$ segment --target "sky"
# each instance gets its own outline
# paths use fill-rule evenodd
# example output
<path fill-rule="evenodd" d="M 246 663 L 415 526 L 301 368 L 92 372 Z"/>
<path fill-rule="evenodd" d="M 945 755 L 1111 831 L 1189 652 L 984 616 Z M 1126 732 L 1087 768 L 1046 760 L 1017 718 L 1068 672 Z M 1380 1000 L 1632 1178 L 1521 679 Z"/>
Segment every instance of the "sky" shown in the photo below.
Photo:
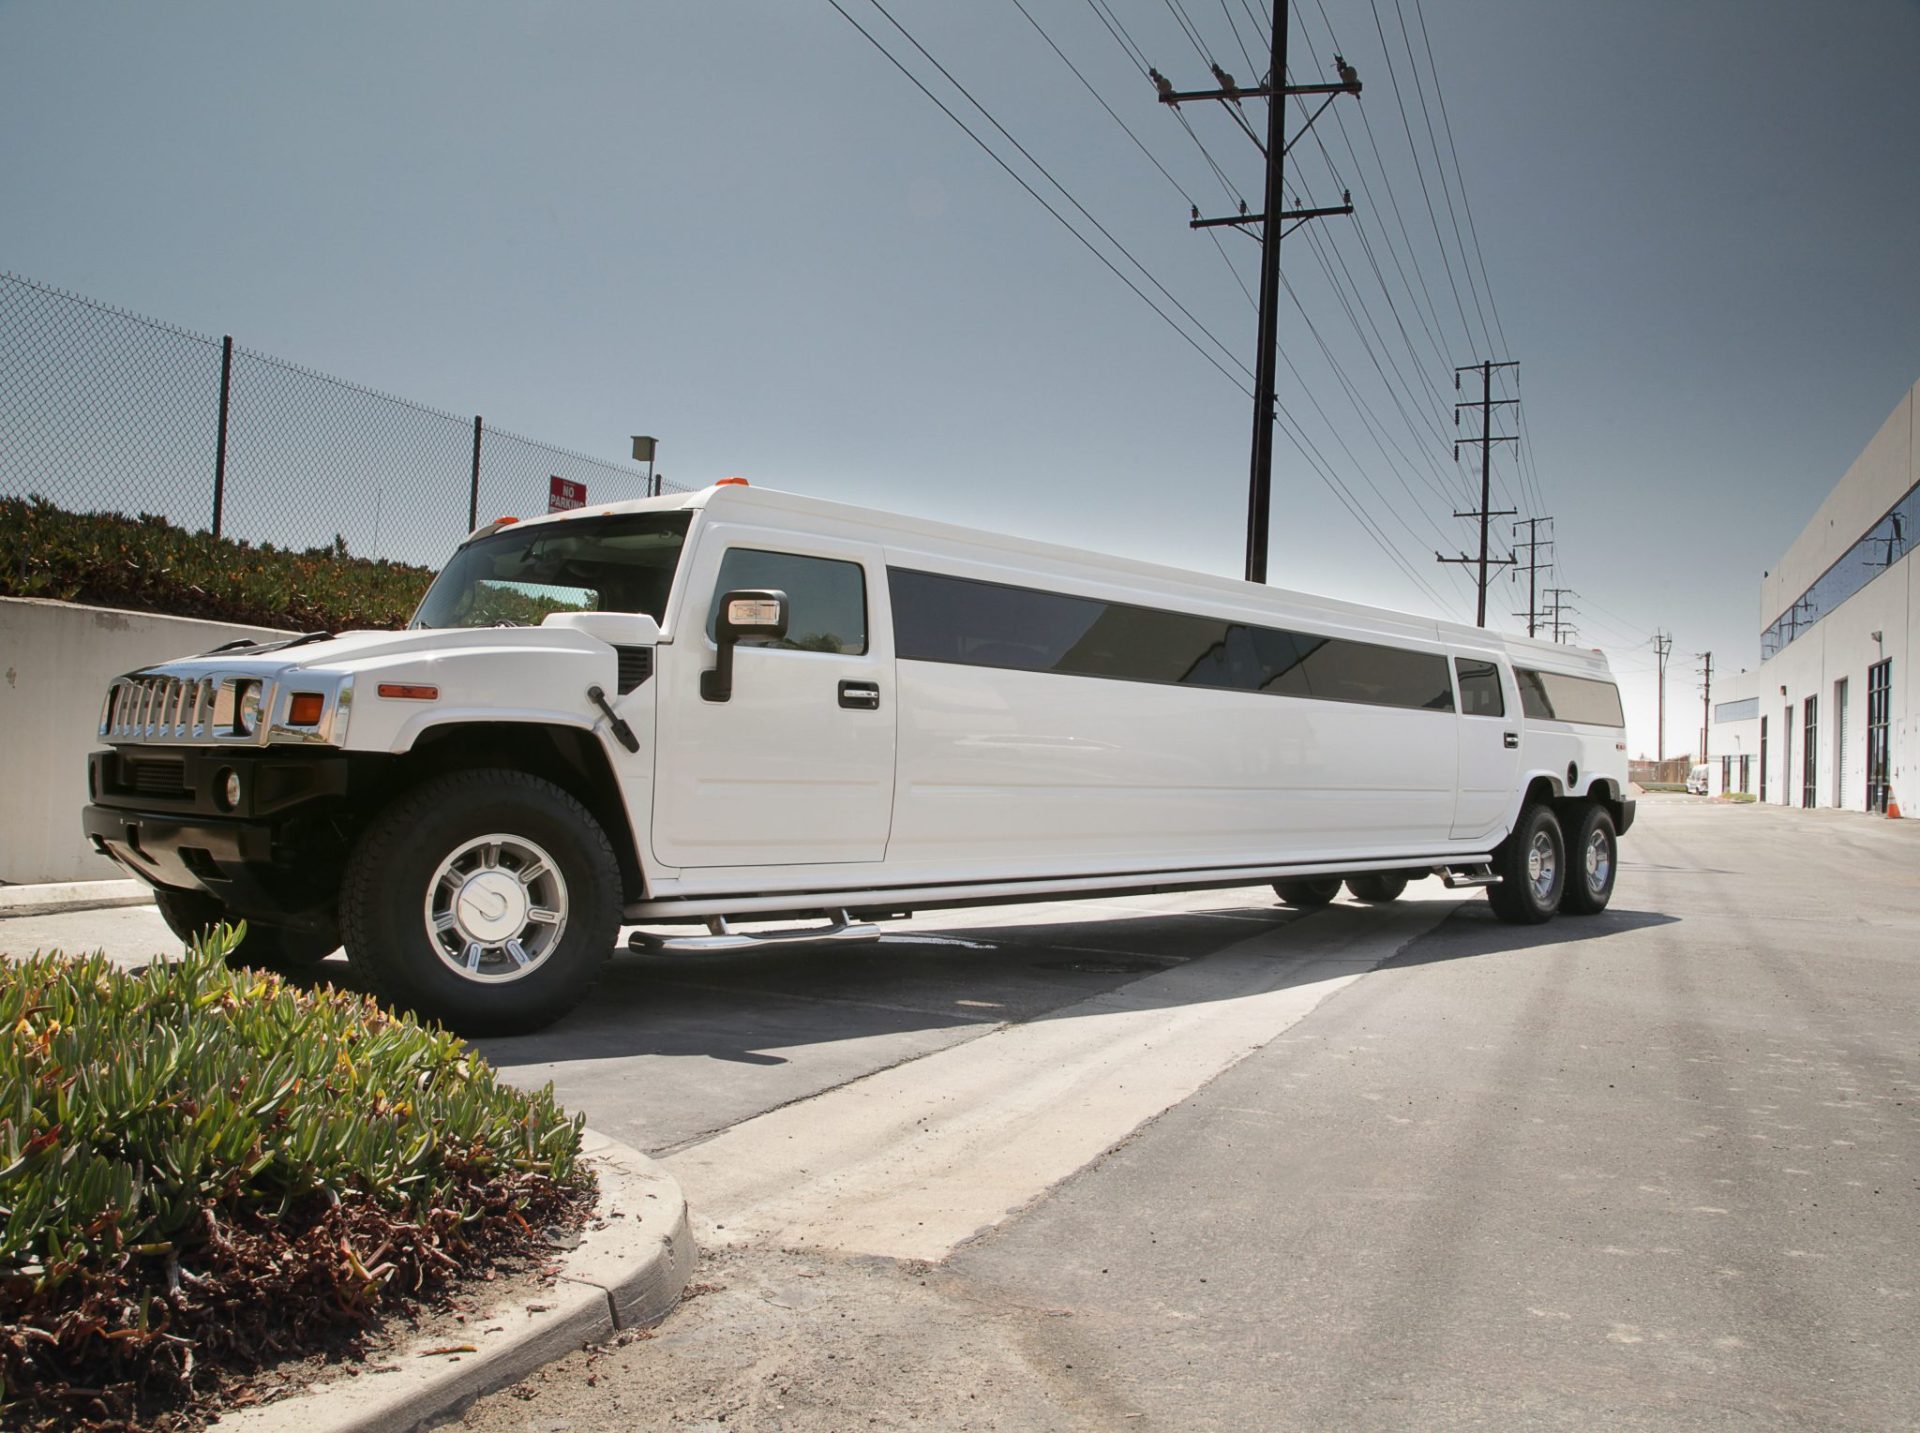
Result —
<path fill-rule="evenodd" d="M 1160 106 L 1141 60 L 1184 89 L 1210 88 L 1209 60 L 1251 85 L 1265 68 L 1263 0 L 731 0 L 726 3 L 133 3 L 0 1 L 0 269 L 615 461 L 634 432 L 655 434 L 666 478 L 693 487 L 722 476 L 1221 573 L 1243 571 L 1258 245 L 1236 229 L 1192 231 L 1187 219 L 1260 206 L 1263 159 L 1222 105 Z M 1521 444 L 1496 447 L 1493 506 L 1554 519 L 1551 586 L 1568 588 L 1579 642 L 1606 649 L 1623 684 L 1634 754 L 1654 749 L 1653 631 L 1672 632 L 1666 750 L 1698 740 L 1697 653 L 1725 674 L 1758 665 L 1759 580 L 1920 374 L 1919 5 L 1912 0 L 1564 0 L 1304 0 L 1289 12 L 1293 82 L 1332 81 L 1336 47 L 1361 78 L 1289 151 L 1290 204 L 1357 206 L 1286 238 L 1270 579 L 1280 586 L 1472 621 L 1472 584 L 1433 554 L 1471 552 L 1478 469 L 1454 460 L 1454 366 L 1516 359 Z M 1496 580 L 1492 625 L 1524 631 L 1524 587 Z M 877 41 L 1006 162 L 998 163 L 872 42 Z"/>

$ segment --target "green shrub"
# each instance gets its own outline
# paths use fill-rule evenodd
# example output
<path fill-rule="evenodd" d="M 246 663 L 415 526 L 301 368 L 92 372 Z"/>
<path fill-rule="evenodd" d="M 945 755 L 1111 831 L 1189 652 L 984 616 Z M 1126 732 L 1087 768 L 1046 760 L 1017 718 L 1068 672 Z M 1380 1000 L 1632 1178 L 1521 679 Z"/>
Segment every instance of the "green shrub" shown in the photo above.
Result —
<path fill-rule="evenodd" d="M 299 630 L 389 629 L 405 626 L 434 573 L 429 568 L 349 557 L 338 538 L 331 547 L 303 553 L 182 530 L 157 516 L 67 512 L 38 497 L 0 499 L 0 595 L 48 598 L 175 615 Z"/>
<path fill-rule="evenodd" d="M 318 1332 L 368 1323 L 389 1292 L 418 1290 L 460 1263 L 563 1216 L 591 1184 L 577 1157 L 581 1122 L 557 1109 L 550 1087 L 532 1095 L 510 1088 L 459 1038 L 386 1012 L 371 999 L 326 987 L 307 992 L 270 975 L 225 968 L 234 932 L 222 931 L 186 957 L 127 974 L 97 955 L 71 959 L 49 953 L 0 967 L 0 1396 L 21 1399 L 29 1421 L 64 1427 L 95 1411 L 62 1403 L 62 1387 L 106 1392 L 107 1427 L 218 1386 L 223 1372 L 303 1349 Z"/>

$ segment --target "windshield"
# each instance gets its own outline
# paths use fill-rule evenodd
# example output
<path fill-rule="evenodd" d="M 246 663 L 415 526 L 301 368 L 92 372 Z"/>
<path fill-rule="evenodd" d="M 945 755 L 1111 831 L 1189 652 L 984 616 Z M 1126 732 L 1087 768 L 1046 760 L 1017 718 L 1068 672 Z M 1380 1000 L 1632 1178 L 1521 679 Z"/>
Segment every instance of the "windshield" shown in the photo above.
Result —
<path fill-rule="evenodd" d="M 610 611 L 651 615 L 661 621 L 692 515 L 682 511 L 574 519 L 558 523 L 510 527 L 460 548 L 426 593 L 411 625 L 416 628 L 534 625 L 555 612 Z"/>

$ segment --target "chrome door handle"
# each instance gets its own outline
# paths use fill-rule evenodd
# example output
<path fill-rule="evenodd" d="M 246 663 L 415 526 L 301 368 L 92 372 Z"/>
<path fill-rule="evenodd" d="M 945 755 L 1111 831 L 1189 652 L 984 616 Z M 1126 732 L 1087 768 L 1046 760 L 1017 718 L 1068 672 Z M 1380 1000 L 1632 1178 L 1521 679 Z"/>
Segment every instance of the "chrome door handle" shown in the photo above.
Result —
<path fill-rule="evenodd" d="M 1520 738 L 1518 733 L 1512 732 L 1506 732 L 1504 735 L 1504 745 L 1506 749 L 1518 749 L 1520 745 Z"/>
<path fill-rule="evenodd" d="M 877 683 L 860 681 L 842 680 L 838 687 L 838 705 L 843 708 L 858 710 L 877 710 L 880 705 L 880 693 Z"/>

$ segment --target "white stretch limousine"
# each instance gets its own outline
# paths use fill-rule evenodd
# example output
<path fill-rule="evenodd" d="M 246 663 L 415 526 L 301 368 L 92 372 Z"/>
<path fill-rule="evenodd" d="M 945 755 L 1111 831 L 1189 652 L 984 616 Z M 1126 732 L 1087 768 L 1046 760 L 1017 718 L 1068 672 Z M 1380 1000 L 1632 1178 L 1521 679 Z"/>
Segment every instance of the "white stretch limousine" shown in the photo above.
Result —
<path fill-rule="evenodd" d="M 156 888 L 161 910 L 184 937 L 222 919 L 247 919 L 244 959 L 308 964 L 342 944 L 381 994 L 471 1032 L 534 1029 L 579 1001 L 624 924 L 705 923 L 707 933 L 654 942 L 686 950 L 770 938 L 734 932 L 729 919 L 820 918 L 779 938 L 871 938 L 871 919 L 912 909 L 1093 893 L 1271 883 L 1289 904 L 1325 904 L 1344 881 L 1361 900 L 1392 900 L 1413 875 L 1484 886 L 1496 912 L 1514 922 L 1603 909 L 1615 880 L 1617 835 L 1631 823 L 1620 700 L 1600 655 L 1242 583 L 729 483 L 698 492 L 487 525 L 461 544 L 405 632 L 320 633 L 221 650 L 117 678 L 105 700 L 85 822 L 97 847 Z"/>

